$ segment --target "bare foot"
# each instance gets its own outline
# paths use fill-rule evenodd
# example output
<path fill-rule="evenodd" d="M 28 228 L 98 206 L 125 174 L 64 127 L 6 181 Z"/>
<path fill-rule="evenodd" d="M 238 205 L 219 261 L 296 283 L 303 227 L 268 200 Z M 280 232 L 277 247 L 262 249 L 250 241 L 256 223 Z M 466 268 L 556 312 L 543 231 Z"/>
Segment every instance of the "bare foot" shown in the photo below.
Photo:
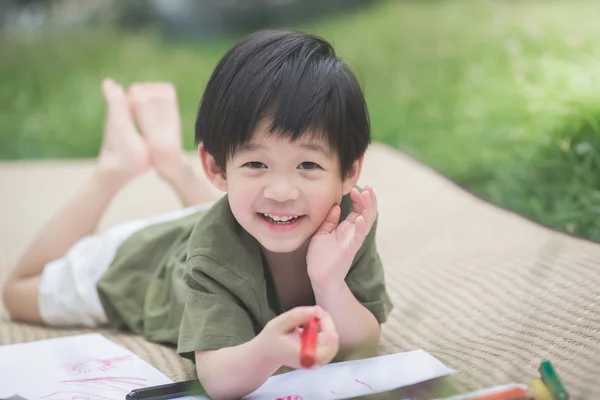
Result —
<path fill-rule="evenodd" d="M 129 98 L 138 126 L 148 145 L 153 166 L 160 175 L 168 180 L 178 173 L 184 160 L 182 150 L 181 127 L 176 91 L 171 83 L 154 82 L 150 83 L 140 83 L 132 85 L 129 89 Z"/>
<path fill-rule="evenodd" d="M 183 152 L 181 134 L 181 125 L 175 88 L 169 83 L 140 83 L 132 85 L 129 90 L 129 100 L 138 125 L 148 144 L 152 164 L 160 176 L 172 186 L 185 206 L 205 203 L 214 201 L 223 195 L 215 189 L 202 174 L 195 171 L 189 159 Z"/>
<path fill-rule="evenodd" d="M 102 91 L 107 105 L 102 146 L 98 158 L 99 169 L 124 182 L 149 170 L 151 166 L 148 147 L 137 131 L 132 117 L 128 100 L 122 86 L 109 79 L 105 79 L 102 84 Z"/>

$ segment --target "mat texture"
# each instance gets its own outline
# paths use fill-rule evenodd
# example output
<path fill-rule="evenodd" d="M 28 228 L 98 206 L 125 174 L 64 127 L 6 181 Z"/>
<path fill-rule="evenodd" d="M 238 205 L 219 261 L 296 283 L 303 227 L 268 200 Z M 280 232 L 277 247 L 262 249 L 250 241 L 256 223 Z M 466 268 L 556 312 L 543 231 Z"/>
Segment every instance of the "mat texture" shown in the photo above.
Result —
<path fill-rule="evenodd" d="M 422 348 L 459 372 L 446 382 L 461 391 L 511 382 L 526 382 L 538 376 L 539 362 L 548 359 L 554 363 L 573 399 L 600 399 L 600 245 L 557 233 L 477 199 L 424 166 L 385 146 L 375 144 L 368 152 L 361 184 L 372 184 L 378 197 L 380 209 L 378 247 L 386 268 L 387 285 L 396 307 L 384 329 L 379 350 L 381 354 Z M 0 221 L 0 282 L 41 224 L 71 195 L 91 171 L 93 161 L 67 162 L 0 163 Z M 103 220 L 100 230 L 117 222 L 178 208 L 175 196 L 154 175 L 150 174 L 132 183 L 115 199 Z M 109 330 L 100 330 L 107 336 L 129 348 L 174 380 L 193 377 L 193 365 L 179 358 L 171 348 L 150 343 L 139 337 Z M 11 322 L 0 306 L 0 345 L 84 332 L 79 329 L 52 329 Z"/>

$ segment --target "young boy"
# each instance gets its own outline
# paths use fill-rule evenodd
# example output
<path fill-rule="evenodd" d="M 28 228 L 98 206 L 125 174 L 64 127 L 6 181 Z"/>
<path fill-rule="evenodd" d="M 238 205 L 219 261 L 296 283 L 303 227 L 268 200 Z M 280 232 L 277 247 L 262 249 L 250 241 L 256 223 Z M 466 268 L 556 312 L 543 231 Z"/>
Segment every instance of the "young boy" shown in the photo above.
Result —
<path fill-rule="evenodd" d="M 196 361 L 197 375 L 211 398 L 239 398 L 257 389 L 281 366 L 300 368 L 301 326 L 315 316 L 320 320 L 316 365 L 324 365 L 336 357 L 361 357 L 374 351 L 380 335 L 380 328 L 392 307 L 385 288 L 382 266 L 375 247 L 376 199 L 370 186 L 360 192 L 355 188 L 371 136 L 365 99 L 354 76 L 326 41 L 308 34 L 282 31 L 262 31 L 246 38 L 231 49 L 218 64 L 203 95 L 196 122 L 198 153 L 207 179 L 226 195 L 217 200 L 200 177 L 196 176 L 181 151 L 180 126 L 175 92 L 169 84 L 135 84 L 127 92 L 109 79 L 102 84 L 108 107 L 103 142 L 94 173 L 70 202 L 39 233 L 7 281 L 4 290 L 4 303 L 14 319 L 48 324 L 96 326 L 107 323 L 144 335 L 150 340 L 177 345 L 177 352 Z M 186 209 L 165 216 L 119 225 L 101 234 L 91 235 L 108 203 L 124 184 L 152 167 L 175 189 Z M 134 118 L 143 135 L 137 135 Z"/>

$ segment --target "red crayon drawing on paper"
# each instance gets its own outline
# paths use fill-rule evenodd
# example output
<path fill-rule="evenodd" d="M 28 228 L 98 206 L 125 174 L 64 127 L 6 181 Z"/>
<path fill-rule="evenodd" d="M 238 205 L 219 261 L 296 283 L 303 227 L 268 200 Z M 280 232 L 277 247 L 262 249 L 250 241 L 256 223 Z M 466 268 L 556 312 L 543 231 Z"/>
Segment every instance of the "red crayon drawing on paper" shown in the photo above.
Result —
<path fill-rule="evenodd" d="M 356 382 L 365 386 L 371 390 L 372 392 L 373 390 L 372 386 L 368 385 L 368 384 L 357 379 L 355 379 Z"/>
<path fill-rule="evenodd" d="M 279 397 L 274 400 L 303 400 L 302 396 L 296 395 L 290 395 L 283 397 Z"/>
<path fill-rule="evenodd" d="M 53 400 L 112 400 L 111 398 L 95 394 L 82 392 L 78 391 L 59 391 L 46 396 L 41 396 L 41 398 L 45 398 Z"/>
<path fill-rule="evenodd" d="M 107 387 L 113 389 L 117 389 L 127 391 L 133 388 L 140 388 L 146 386 L 146 379 L 137 377 L 99 377 L 97 378 L 89 378 L 73 380 L 67 380 L 61 381 L 58 383 L 67 384 L 83 384 L 91 386 L 99 387 Z"/>
<path fill-rule="evenodd" d="M 94 372 L 103 371 L 107 371 L 116 368 L 117 364 L 124 361 L 128 361 L 131 357 L 131 354 L 126 356 L 118 357 L 106 359 L 94 358 L 88 358 L 82 361 L 74 363 L 66 364 L 65 367 L 69 373 L 78 374 L 86 374 Z"/>
<path fill-rule="evenodd" d="M 94 392 L 98 390 L 115 390 L 122 393 L 128 393 L 131 389 L 144 387 L 147 386 L 146 379 L 138 377 L 101 377 L 97 378 L 90 378 L 59 381 L 58 383 L 62 385 L 68 385 L 75 386 L 67 390 L 63 390 L 55 392 L 46 396 L 40 396 L 43 398 L 53 400 L 112 400 L 112 397 L 107 397 L 96 394 L 87 393 L 87 390 Z M 81 387 L 82 385 L 88 387 L 88 389 L 76 390 L 77 387 Z"/>

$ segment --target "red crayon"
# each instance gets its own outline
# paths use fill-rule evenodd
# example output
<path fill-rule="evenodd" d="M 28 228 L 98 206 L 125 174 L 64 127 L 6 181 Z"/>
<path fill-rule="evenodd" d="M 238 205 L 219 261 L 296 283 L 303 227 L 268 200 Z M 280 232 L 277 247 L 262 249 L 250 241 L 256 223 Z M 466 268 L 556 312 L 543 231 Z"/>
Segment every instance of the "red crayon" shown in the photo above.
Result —
<path fill-rule="evenodd" d="M 529 397 L 524 389 L 520 388 L 514 388 L 500 392 L 479 396 L 472 400 L 528 400 Z"/>
<path fill-rule="evenodd" d="M 302 367 L 309 368 L 313 366 L 315 362 L 316 353 L 317 337 L 319 330 L 319 321 L 317 317 L 313 317 L 307 324 L 305 324 L 301 339 L 301 349 L 300 360 Z"/>

